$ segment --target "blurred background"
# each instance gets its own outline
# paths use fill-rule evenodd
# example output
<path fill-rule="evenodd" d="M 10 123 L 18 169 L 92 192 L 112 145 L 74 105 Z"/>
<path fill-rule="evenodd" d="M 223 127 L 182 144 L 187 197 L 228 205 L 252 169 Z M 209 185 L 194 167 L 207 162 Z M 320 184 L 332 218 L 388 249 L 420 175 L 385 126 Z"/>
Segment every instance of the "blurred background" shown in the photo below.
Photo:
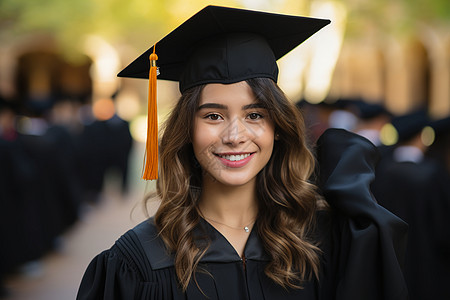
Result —
<path fill-rule="evenodd" d="M 115 75 L 136 57 L 204 6 L 211 4 L 331 19 L 332 23 L 279 61 L 280 70 L 279 83 L 288 96 L 304 112 L 312 144 L 327 127 L 339 127 L 358 132 L 392 155 L 394 147 L 410 142 L 412 136 L 420 136 L 422 153 L 429 153 L 447 171 L 437 176 L 444 182 L 450 168 L 449 148 L 450 84 L 450 0 L 247 0 L 235 1 L 127 0 L 80 0 L 74 1 L 52 0 L 0 0 L 0 231 L 2 238 L 0 253 L 1 296 L 5 299 L 73 299 L 85 268 L 94 255 L 107 248 L 126 230 L 145 219 L 141 202 L 145 194 L 154 189 L 154 183 L 141 180 L 146 124 L 147 80 L 119 79 Z M 158 81 L 158 115 L 161 123 L 179 96 L 178 83 Z M 439 210 L 448 212 L 450 194 L 444 194 Z M 403 139 L 403 128 L 415 133 Z M 149 209 L 150 214 L 158 206 L 155 202 Z"/>

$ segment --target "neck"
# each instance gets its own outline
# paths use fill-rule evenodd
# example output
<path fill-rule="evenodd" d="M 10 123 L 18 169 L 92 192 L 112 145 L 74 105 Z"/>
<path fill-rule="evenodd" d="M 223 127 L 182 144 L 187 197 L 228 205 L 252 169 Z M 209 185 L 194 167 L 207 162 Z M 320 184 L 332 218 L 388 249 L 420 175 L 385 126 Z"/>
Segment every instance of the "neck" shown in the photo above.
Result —
<path fill-rule="evenodd" d="M 255 220 L 257 215 L 258 209 L 255 188 L 255 181 L 242 186 L 225 186 L 216 181 L 205 180 L 203 186 L 199 207 L 202 215 L 207 219 L 222 223 L 234 227 L 241 227 L 246 226 Z"/>

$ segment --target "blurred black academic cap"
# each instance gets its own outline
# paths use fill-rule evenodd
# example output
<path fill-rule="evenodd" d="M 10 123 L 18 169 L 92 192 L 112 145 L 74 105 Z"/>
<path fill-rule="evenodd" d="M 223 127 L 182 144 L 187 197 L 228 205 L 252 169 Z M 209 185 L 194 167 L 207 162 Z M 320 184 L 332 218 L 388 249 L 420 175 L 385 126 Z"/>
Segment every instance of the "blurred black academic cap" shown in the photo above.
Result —
<path fill-rule="evenodd" d="M 450 133 L 450 116 L 448 116 L 448 117 L 436 120 L 432 122 L 430 126 L 435 130 L 436 135 L 445 134 Z"/>
<path fill-rule="evenodd" d="M 354 107 L 356 101 L 359 101 L 359 98 L 343 97 L 335 100 L 322 101 L 325 102 L 323 103 L 333 108 L 334 109 L 344 110 L 348 109 L 352 110 Z"/>
<path fill-rule="evenodd" d="M 358 105 L 357 107 L 358 102 L 362 101 L 361 98 L 353 97 L 340 97 L 342 98 L 332 99 L 326 99 L 319 104 L 323 107 L 328 107 L 329 109 L 336 110 L 345 110 L 351 112 L 356 115 L 358 114 L 358 109 L 359 111 Z"/>
<path fill-rule="evenodd" d="M 382 115 L 392 117 L 392 115 L 385 107 L 385 106 L 380 103 L 376 103 L 368 102 L 362 99 L 356 99 L 353 104 L 357 111 L 357 113 L 358 117 L 364 120 L 368 120 Z"/>
<path fill-rule="evenodd" d="M 427 110 L 423 109 L 420 109 L 413 112 L 403 115 L 394 117 L 391 122 L 397 131 L 398 135 L 398 141 L 400 142 L 407 141 L 422 131 L 423 128 L 431 125 L 431 121 L 428 115 Z"/>

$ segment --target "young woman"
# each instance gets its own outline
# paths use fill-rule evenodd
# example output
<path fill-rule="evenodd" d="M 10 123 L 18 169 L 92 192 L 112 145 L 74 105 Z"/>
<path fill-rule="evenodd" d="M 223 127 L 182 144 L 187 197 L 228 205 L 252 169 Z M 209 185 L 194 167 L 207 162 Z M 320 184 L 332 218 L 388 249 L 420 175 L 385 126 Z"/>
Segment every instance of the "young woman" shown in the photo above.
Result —
<path fill-rule="evenodd" d="M 90 264 L 80 285 L 78 299 L 406 299 L 407 295 L 399 263 L 406 227 L 402 221 L 376 204 L 369 189 L 377 154 L 374 146 L 365 139 L 342 130 L 327 131 L 318 142 L 317 155 L 319 166 L 306 144 L 303 119 L 299 111 L 285 96 L 276 84 L 277 74 L 276 60 L 327 23 L 322 20 L 262 13 L 210 6 L 200 12 L 158 43 L 162 79 L 180 80 L 182 95 L 165 124 L 159 144 L 159 178 L 157 184 L 157 196 L 162 202 L 155 215 L 122 236 L 112 248 L 99 254 Z M 186 49 L 185 57 L 162 59 L 162 54 L 177 48 L 176 41 L 199 28 L 211 32 L 190 42 L 194 47 Z M 141 60 L 154 51 L 153 47 L 120 74 L 139 78 Z M 267 34 L 267 30 L 275 32 L 279 39 Z M 270 28 L 260 29 L 261 24 L 270 24 Z M 312 176 L 316 168 L 319 177 Z"/>

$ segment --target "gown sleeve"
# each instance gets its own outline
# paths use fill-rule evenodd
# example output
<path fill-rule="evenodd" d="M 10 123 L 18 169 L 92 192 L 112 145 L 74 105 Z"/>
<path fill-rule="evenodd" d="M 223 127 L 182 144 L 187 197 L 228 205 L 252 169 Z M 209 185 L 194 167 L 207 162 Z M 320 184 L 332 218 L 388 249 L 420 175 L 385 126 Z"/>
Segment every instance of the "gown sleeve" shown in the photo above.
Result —
<path fill-rule="evenodd" d="M 138 281 L 132 269 L 127 264 L 125 260 L 120 258 L 120 257 L 113 247 L 113 249 L 107 250 L 97 255 L 90 263 L 84 275 L 78 292 L 77 299 L 83 300 L 94 299 L 135 299 L 135 294 L 136 284 Z"/>
<path fill-rule="evenodd" d="M 378 299 L 389 300 L 408 299 L 407 291 L 402 269 L 406 246 L 407 224 L 377 203 L 370 190 L 370 184 L 374 178 L 374 170 L 378 157 L 378 153 L 374 145 L 364 138 L 341 129 L 332 129 L 325 132 L 317 142 L 317 156 L 319 163 L 319 174 L 318 185 L 325 199 L 330 207 L 327 220 L 328 224 L 322 234 L 324 238 L 324 278 L 322 282 L 322 299 Z"/>
<path fill-rule="evenodd" d="M 117 240 L 113 247 L 97 255 L 91 262 L 87 268 L 81 282 L 76 299 L 79 300 L 103 299 L 107 300 L 130 299 L 142 299 L 151 300 L 172 298 L 172 282 L 173 274 L 168 270 L 154 271 L 152 270 L 144 251 L 134 233 L 130 231 Z"/>

